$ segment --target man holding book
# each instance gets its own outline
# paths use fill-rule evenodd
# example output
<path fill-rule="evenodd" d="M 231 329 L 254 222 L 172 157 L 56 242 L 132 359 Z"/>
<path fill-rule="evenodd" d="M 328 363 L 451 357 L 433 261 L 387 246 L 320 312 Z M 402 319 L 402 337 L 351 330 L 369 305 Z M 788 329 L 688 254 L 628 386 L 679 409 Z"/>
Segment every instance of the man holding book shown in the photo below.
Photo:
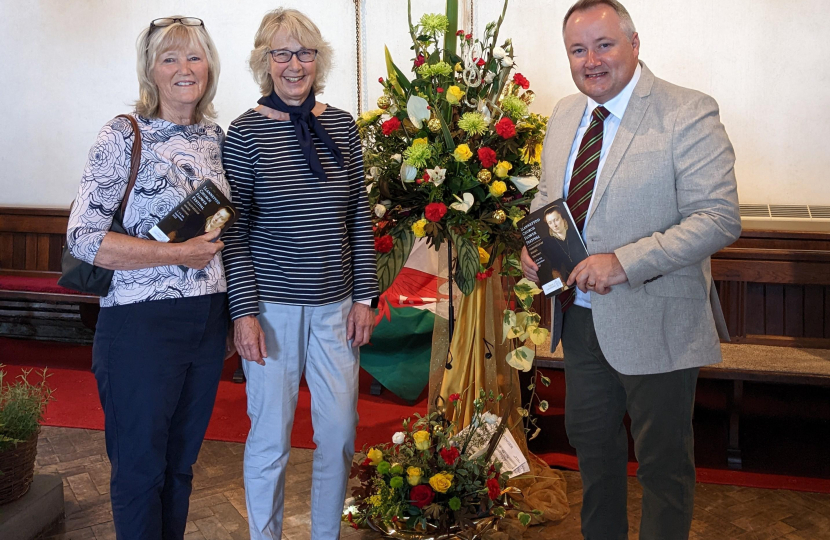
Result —
<path fill-rule="evenodd" d="M 543 174 L 533 211 L 563 196 L 591 255 L 576 266 L 567 283 L 576 287 L 560 294 L 554 301 L 552 347 L 563 341 L 567 390 L 565 422 L 570 442 L 576 448 L 583 485 L 582 531 L 585 539 L 627 539 L 626 493 L 627 436 L 622 417 L 629 412 L 643 494 L 640 538 L 668 540 L 688 537 L 692 516 L 695 478 L 692 425 L 694 395 L 699 367 L 721 361 L 719 338 L 727 335 L 710 270 L 710 255 L 733 242 L 741 232 L 734 167 L 734 153 L 712 97 L 659 80 L 638 58 L 640 42 L 629 13 L 617 0 L 580 0 L 568 11 L 563 23 L 563 35 L 574 81 L 581 93 L 561 99 L 552 113 L 544 145 Z M 527 278 L 537 280 L 535 262 L 523 251 L 522 263 Z"/>

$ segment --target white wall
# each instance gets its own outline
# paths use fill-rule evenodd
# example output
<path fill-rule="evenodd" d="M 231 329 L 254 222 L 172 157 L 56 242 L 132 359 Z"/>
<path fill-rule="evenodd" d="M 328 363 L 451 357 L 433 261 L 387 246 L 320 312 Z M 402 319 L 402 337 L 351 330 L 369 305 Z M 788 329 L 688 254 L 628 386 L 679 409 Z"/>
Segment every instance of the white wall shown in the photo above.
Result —
<path fill-rule="evenodd" d="M 261 15 L 280 3 L 250 0 L 245 2 L 176 0 L 132 2 L 111 0 L 0 0 L 0 49 L 3 60 L 0 83 L 3 125 L 0 135 L 0 205 L 65 206 L 73 197 L 88 150 L 100 126 L 114 115 L 127 110 L 137 94 L 134 41 L 139 31 L 153 18 L 176 13 L 203 17 L 222 55 L 222 76 L 216 102 L 222 127 L 255 102 L 258 93 L 245 64 Z M 722 118 L 738 154 L 737 170 L 742 203 L 830 204 L 830 182 L 825 180 L 830 136 L 830 75 L 820 64 L 830 51 L 821 29 L 830 14 L 829 0 L 630 0 L 626 2 L 641 35 L 641 57 L 658 77 L 711 94 L 720 102 Z M 560 31 L 561 18 L 573 0 L 511 0 L 501 37 L 513 37 L 519 70 L 529 78 L 537 97 L 532 109 L 547 114 L 559 98 L 576 91 L 569 73 Z M 406 0 L 362 0 L 364 76 L 364 104 L 372 107 L 381 90 L 376 78 L 386 75 L 382 45 L 387 44 L 397 64 L 406 72 L 411 54 L 406 24 Z M 307 0 L 281 3 L 299 8 L 311 16 L 338 52 L 327 93 L 320 99 L 356 113 L 354 14 L 353 0 Z M 502 0 L 475 0 L 474 16 L 477 32 L 500 13 Z M 413 20 L 424 12 L 443 10 L 444 0 L 413 0 Z"/>

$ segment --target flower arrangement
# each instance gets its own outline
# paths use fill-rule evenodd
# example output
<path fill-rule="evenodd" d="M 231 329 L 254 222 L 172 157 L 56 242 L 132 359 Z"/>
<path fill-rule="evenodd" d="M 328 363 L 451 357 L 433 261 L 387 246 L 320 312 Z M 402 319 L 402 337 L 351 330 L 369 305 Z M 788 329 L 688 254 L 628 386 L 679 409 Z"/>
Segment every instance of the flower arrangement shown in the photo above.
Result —
<path fill-rule="evenodd" d="M 477 518 L 504 516 L 509 505 L 508 495 L 513 488 L 506 487 L 510 472 L 504 472 L 502 462 L 490 459 L 506 427 L 507 417 L 501 418 L 485 409 L 487 404 L 501 401 L 503 396 L 488 395 L 482 389 L 474 403 L 475 413 L 471 425 L 459 432 L 455 424 L 448 421 L 442 412 L 435 412 L 423 417 L 417 414 L 414 422 L 410 419 L 403 421 L 403 431 L 395 433 L 390 443 L 363 449 L 352 468 L 351 477 L 359 479 L 360 484 L 353 489 L 354 503 L 345 511 L 344 520 L 354 527 L 368 526 L 421 533 L 454 534 L 475 528 Z M 519 512 L 518 519 L 525 526 L 530 522 L 531 514 Z M 458 393 L 449 397 L 449 407 L 455 406 L 462 398 Z"/>
<path fill-rule="evenodd" d="M 378 99 L 378 108 L 362 114 L 357 123 L 363 140 L 369 198 L 373 209 L 380 290 L 388 288 L 408 258 L 415 238 L 424 238 L 437 250 L 447 239 L 454 245 L 457 256 L 454 280 L 464 294 L 471 294 L 477 280 L 487 279 L 497 267 L 504 276 L 520 277 L 518 255 L 523 244 L 516 223 L 526 215 L 539 182 L 541 151 L 547 118 L 527 110 L 535 97 L 526 76 L 513 72 L 515 64 L 512 42 L 508 39 L 498 45 L 498 34 L 508 5 L 506 0 L 500 20 L 487 25 L 481 41 L 460 29 L 454 33 L 457 13 L 439 14 L 426 14 L 414 25 L 409 5 L 409 29 L 413 44 L 412 71 L 415 77 L 410 80 L 395 64 L 386 50 L 387 77 L 379 79 L 384 94 Z"/>

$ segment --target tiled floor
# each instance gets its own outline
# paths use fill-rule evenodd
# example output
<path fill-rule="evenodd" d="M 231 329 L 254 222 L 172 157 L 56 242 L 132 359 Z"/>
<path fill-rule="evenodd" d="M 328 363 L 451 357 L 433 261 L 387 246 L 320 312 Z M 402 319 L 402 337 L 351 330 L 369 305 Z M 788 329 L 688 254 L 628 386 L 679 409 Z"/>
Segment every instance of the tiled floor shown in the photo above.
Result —
<path fill-rule="evenodd" d="M 830 495 L 698 484 L 691 538 L 711 540 L 762 540 L 775 539 L 798 540 L 830 540 Z M 51 537 L 57 540 L 110 540 L 115 538 L 108 496 L 109 466 L 105 453 L 103 433 L 89 430 L 44 427 L 40 438 L 37 469 L 44 472 L 58 472 L 63 476 L 66 502 L 66 520 L 61 531 Z M 194 470 L 195 477 L 186 536 L 187 540 L 240 540 L 248 538 L 242 476 L 243 444 L 206 441 Z M 309 539 L 309 501 L 312 451 L 296 449 L 291 454 L 287 481 L 290 491 L 286 497 L 284 539 L 297 540 Z M 578 539 L 581 490 L 578 473 L 567 473 L 571 513 L 563 522 L 530 529 L 524 536 L 530 540 Z M 637 538 L 641 491 L 635 480 L 629 479 L 629 508 L 631 538 Z M 377 534 L 344 527 L 342 537 L 347 540 L 380 538 Z"/>

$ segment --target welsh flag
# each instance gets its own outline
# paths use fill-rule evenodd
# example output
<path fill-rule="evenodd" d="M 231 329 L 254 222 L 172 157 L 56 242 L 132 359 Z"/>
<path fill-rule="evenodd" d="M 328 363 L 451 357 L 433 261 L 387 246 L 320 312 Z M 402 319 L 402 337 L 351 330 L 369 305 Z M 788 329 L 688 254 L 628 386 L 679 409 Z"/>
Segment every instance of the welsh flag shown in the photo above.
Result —
<path fill-rule="evenodd" d="M 390 287 L 379 298 L 377 324 L 369 344 L 362 347 L 360 353 L 360 365 L 387 389 L 405 400 L 415 402 L 428 383 L 433 329 L 438 300 L 448 298 L 438 290 L 446 290 L 446 277 L 439 277 L 439 253 L 427 246 L 425 240 L 419 239 L 414 245 L 406 264 Z"/>

